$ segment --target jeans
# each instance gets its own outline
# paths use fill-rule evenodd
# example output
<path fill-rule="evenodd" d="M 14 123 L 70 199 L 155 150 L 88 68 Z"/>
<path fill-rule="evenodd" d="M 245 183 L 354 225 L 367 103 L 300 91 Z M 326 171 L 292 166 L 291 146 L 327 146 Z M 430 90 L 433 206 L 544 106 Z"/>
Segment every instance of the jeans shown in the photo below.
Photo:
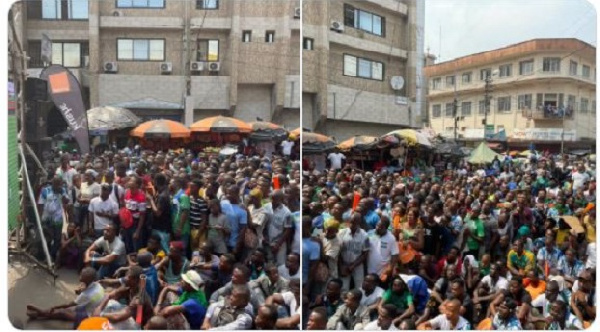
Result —
<path fill-rule="evenodd" d="M 152 231 L 152 235 L 157 235 L 160 237 L 161 241 L 161 246 L 166 255 L 167 254 L 169 253 L 169 243 L 170 237 L 169 233 L 153 229 Z"/>
<path fill-rule="evenodd" d="M 96 275 L 98 280 L 104 279 L 105 277 L 112 278 L 112 277 L 116 271 L 120 266 L 115 259 L 112 263 L 104 265 L 98 264 L 97 262 L 93 262 L 92 261 L 91 266 L 95 268 L 97 271 Z M 94 257 L 102 257 L 99 255 L 94 255 Z"/>
<path fill-rule="evenodd" d="M 50 254 L 54 261 L 58 252 L 60 248 L 62 237 L 62 223 L 57 223 L 53 221 L 46 221 L 45 226 L 45 232 L 49 238 L 46 238 L 46 242 L 49 244 L 49 248 Z"/>
<path fill-rule="evenodd" d="M 121 237 L 125 245 L 127 253 L 136 253 L 140 248 L 144 247 L 143 240 L 142 232 L 141 230 L 137 240 L 133 240 L 133 236 L 137 229 L 137 222 L 134 222 L 133 226 L 127 229 L 121 229 Z"/>

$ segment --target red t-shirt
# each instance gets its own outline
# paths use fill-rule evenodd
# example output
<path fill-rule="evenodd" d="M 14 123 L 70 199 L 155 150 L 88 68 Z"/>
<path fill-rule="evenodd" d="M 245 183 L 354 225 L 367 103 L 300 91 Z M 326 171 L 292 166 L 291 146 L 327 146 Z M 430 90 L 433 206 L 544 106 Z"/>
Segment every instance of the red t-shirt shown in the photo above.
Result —
<path fill-rule="evenodd" d="M 145 212 L 146 208 L 146 199 L 145 195 L 143 191 L 139 190 L 134 194 L 132 194 L 131 190 L 127 190 L 124 197 L 126 207 L 131 212 L 134 219 L 139 219 L 141 213 Z"/>

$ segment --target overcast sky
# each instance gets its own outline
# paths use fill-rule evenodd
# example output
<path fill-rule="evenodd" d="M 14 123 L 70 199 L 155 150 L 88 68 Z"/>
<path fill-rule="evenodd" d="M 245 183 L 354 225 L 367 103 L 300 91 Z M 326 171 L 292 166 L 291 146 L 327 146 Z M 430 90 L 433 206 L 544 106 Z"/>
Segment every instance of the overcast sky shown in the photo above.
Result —
<path fill-rule="evenodd" d="M 424 42 L 425 50 L 429 49 L 430 53 L 438 56 L 437 63 L 466 55 L 499 48 L 523 41 L 536 38 L 577 38 L 595 46 L 597 33 L 597 9 L 600 0 L 594 0 L 590 2 L 583 0 L 426 0 L 425 9 L 425 38 Z"/>

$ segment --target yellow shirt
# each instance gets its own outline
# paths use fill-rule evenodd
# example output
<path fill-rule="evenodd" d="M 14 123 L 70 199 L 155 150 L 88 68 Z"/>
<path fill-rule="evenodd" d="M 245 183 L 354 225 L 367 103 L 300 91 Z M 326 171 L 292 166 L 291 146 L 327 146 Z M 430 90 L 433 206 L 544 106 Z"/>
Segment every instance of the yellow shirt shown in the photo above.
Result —
<path fill-rule="evenodd" d="M 596 226 L 591 224 L 589 220 L 589 216 L 585 216 L 583 220 L 583 223 L 586 228 L 587 241 L 590 243 L 595 243 L 596 241 Z"/>

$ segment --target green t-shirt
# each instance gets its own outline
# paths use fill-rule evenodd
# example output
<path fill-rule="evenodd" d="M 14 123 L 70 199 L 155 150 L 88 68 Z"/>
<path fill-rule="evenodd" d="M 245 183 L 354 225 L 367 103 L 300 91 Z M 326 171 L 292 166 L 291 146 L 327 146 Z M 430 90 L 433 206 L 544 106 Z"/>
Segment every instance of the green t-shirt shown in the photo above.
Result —
<path fill-rule="evenodd" d="M 407 310 L 409 306 L 413 304 L 413 298 L 409 291 L 405 291 L 402 295 L 398 295 L 398 294 L 392 291 L 392 289 L 387 289 L 382 296 L 382 304 L 391 304 L 397 307 L 401 311 Z"/>
<path fill-rule="evenodd" d="M 189 196 L 185 195 L 184 191 L 180 190 L 173 198 L 172 211 L 172 228 L 174 233 L 177 229 L 179 224 L 181 214 L 186 210 L 189 212 L 190 208 L 190 201 Z M 190 234 L 189 213 L 188 214 L 188 220 L 185 221 L 182 230 L 182 234 Z"/>
<path fill-rule="evenodd" d="M 475 234 L 478 238 L 479 237 L 483 238 L 485 234 L 483 222 L 478 218 L 474 220 L 469 220 L 467 223 L 467 227 L 469 227 L 471 234 Z M 467 239 L 467 243 L 466 243 L 469 250 L 475 250 L 479 249 L 479 247 L 480 243 L 478 242 L 470 236 Z"/>

